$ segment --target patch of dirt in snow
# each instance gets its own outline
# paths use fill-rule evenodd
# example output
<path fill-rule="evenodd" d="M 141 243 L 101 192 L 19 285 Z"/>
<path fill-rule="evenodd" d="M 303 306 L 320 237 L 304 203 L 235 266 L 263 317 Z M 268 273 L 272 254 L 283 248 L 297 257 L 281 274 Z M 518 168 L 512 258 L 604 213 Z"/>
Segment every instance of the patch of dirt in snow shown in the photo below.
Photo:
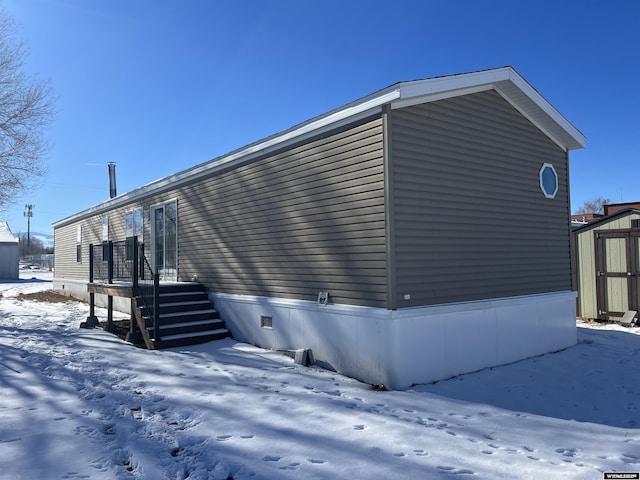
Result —
<path fill-rule="evenodd" d="M 20 293 L 15 297 L 19 300 L 32 300 L 41 302 L 54 303 L 64 303 L 77 300 L 73 299 L 66 295 L 58 293 L 52 290 L 45 290 L 43 291 L 36 292 L 30 293 Z M 1 291 L 0 296 L 2 296 Z"/>
<path fill-rule="evenodd" d="M 64 294 L 49 289 L 30 293 L 18 293 L 15 298 L 22 301 L 35 301 L 45 303 L 51 303 L 55 304 L 64 303 L 87 303 Z M 131 322 L 127 319 L 120 320 L 114 320 L 109 331 L 123 340 L 125 339 L 131 327 Z M 106 322 L 100 322 L 99 326 L 102 328 L 106 327 Z M 2 292 L 0 292 L 0 299 L 2 296 Z"/>

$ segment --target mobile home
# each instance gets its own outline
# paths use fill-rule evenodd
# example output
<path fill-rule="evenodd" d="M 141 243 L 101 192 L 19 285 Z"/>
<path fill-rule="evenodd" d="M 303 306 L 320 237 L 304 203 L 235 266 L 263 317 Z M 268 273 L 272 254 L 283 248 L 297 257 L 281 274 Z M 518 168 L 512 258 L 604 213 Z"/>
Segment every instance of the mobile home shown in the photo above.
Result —
<path fill-rule="evenodd" d="M 570 225 L 568 151 L 584 147 L 585 137 L 510 66 L 491 70 L 398 83 L 235 151 L 118 196 L 55 223 L 55 287 L 78 296 L 87 296 L 89 245 L 136 236 L 144 244 L 154 271 L 166 282 L 201 282 L 235 339 L 272 349 L 311 349 L 316 360 L 333 369 L 366 382 L 399 389 L 564 348 L 576 342 L 575 312 L 576 296 L 571 287 Z"/>

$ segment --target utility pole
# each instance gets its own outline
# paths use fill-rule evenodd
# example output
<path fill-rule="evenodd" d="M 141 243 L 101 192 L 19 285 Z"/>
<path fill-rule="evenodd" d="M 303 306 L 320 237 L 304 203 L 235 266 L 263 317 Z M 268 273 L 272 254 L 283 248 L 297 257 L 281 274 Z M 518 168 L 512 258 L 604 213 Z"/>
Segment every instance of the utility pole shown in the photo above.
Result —
<path fill-rule="evenodd" d="M 33 209 L 35 205 L 31 204 L 26 204 L 25 207 L 24 216 L 27 217 L 28 221 L 28 225 L 27 246 L 27 254 L 30 254 L 30 220 L 33 215 Z"/>

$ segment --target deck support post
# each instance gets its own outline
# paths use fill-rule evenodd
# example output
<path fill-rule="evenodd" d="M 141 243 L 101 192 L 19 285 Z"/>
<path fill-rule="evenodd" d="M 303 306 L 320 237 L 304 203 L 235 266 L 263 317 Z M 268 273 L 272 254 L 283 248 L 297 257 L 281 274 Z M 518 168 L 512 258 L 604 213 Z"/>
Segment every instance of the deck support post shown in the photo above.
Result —
<path fill-rule="evenodd" d="M 89 315 L 85 322 L 81 322 L 80 328 L 85 328 L 90 329 L 94 328 L 99 325 L 99 321 L 95 315 L 95 294 L 90 292 L 90 306 Z M 89 247 L 89 283 L 93 283 L 94 275 L 93 267 L 94 263 L 94 254 L 93 243 Z"/>
<path fill-rule="evenodd" d="M 134 313 L 138 306 L 136 298 L 139 294 L 139 280 L 142 270 L 142 266 L 140 262 L 141 256 L 138 251 L 141 247 L 136 236 L 131 237 L 132 253 L 132 284 L 131 303 L 130 310 L 131 314 L 130 321 L 130 330 L 126 335 L 125 340 L 135 345 L 140 345 L 145 344 L 145 342 L 139 327 Z"/>
<path fill-rule="evenodd" d="M 109 295 L 107 297 L 107 321 L 104 330 L 113 333 L 118 332 L 113 323 L 113 296 Z"/>

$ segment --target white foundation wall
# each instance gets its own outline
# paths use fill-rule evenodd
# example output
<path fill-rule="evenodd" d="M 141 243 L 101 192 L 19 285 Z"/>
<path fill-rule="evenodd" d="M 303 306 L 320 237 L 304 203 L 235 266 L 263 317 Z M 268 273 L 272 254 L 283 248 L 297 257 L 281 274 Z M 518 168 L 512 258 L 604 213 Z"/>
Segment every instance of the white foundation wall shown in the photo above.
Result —
<path fill-rule="evenodd" d="M 212 293 L 211 299 L 235 339 L 265 348 L 282 350 L 307 348 L 312 350 L 315 360 L 322 365 L 367 383 L 385 386 L 392 389 L 404 389 L 414 384 L 427 383 L 558 350 L 574 345 L 577 340 L 575 309 L 576 292 L 558 292 L 546 294 L 389 311 L 384 309 L 338 305 L 320 306 L 311 302 Z M 272 328 L 261 327 L 261 316 L 272 317 Z"/>

